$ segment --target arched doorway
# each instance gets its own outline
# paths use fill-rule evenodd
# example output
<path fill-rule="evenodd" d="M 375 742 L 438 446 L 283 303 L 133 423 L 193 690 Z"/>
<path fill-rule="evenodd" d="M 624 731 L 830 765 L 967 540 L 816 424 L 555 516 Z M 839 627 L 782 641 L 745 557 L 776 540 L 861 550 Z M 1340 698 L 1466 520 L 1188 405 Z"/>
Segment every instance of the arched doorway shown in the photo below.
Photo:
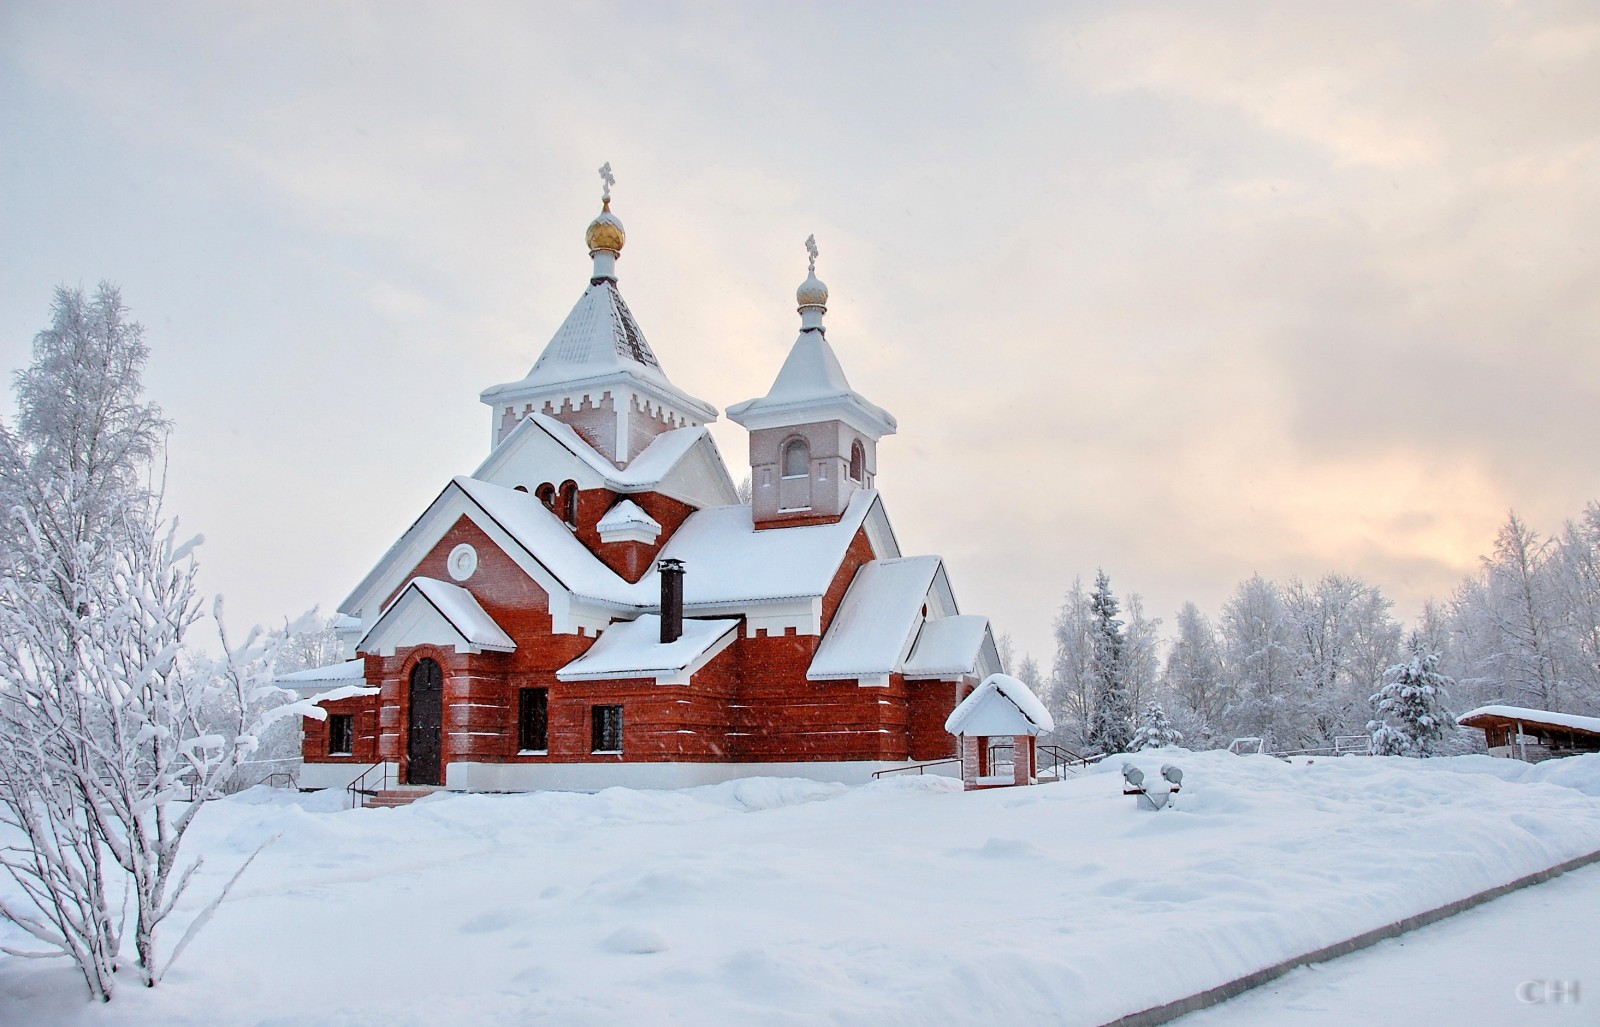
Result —
<path fill-rule="evenodd" d="M 441 756 L 443 671 L 440 665 L 430 657 L 418 661 L 411 674 L 409 697 L 410 718 L 407 755 L 407 783 L 414 785 L 443 785 Z"/>

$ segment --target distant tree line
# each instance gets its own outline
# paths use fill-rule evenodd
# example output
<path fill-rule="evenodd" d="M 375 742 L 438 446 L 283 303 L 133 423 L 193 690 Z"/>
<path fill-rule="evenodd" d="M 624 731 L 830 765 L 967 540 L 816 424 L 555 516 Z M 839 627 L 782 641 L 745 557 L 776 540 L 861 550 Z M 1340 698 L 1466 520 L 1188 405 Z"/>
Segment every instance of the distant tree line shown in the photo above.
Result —
<path fill-rule="evenodd" d="M 1239 583 L 1214 620 L 1188 602 L 1178 612 L 1171 641 L 1159 640 L 1160 620 L 1147 617 L 1137 593 L 1120 602 L 1103 570 L 1088 590 L 1075 579 L 1054 620 L 1055 651 L 1047 673 L 1025 655 L 1012 671 L 1045 697 L 1057 724 L 1056 741 L 1084 752 L 1115 752 L 1130 749 L 1136 732 L 1152 725 L 1151 702 L 1190 748 L 1221 747 L 1240 737 L 1262 737 L 1273 750 L 1334 746 L 1340 737 L 1378 733 L 1390 752 L 1404 748 L 1383 725 L 1421 716 L 1412 752 L 1452 751 L 1470 743 L 1434 729 L 1431 716 L 1414 708 L 1424 695 L 1440 714 L 1495 702 L 1577 714 L 1600 714 L 1600 504 L 1591 504 L 1556 535 L 1541 537 L 1512 512 L 1477 573 L 1462 582 L 1447 600 L 1428 602 L 1409 637 L 1379 587 L 1353 577 L 1331 573 L 1310 584 L 1297 578 L 1281 583 L 1254 576 Z M 1009 642 L 1002 656 L 1012 666 Z"/>

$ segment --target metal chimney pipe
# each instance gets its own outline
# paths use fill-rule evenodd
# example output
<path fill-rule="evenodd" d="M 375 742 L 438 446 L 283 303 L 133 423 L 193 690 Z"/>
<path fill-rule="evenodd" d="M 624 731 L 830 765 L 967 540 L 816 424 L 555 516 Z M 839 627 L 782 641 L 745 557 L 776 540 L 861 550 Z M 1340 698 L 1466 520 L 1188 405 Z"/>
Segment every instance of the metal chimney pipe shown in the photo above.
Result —
<path fill-rule="evenodd" d="M 660 607 L 660 640 L 663 645 L 673 642 L 682 637 L 684 616 L 683 593 L 684 561 L 673 559 L 663 559 L 658 564 L 661 588 Z"/>

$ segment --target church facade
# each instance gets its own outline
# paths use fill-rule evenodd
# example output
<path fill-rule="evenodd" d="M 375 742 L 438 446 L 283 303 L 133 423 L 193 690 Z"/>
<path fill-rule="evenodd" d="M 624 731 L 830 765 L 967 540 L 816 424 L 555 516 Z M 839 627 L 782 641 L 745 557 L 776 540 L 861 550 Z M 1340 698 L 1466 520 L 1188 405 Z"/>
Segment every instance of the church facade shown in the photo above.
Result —
<path fill-rule="evenodd" d="M 903 555 L 876 483 L 878 442 L 896 430 L 895 418 L 852 388 L 826 335 L 827 291 L 812 268 L 797 293 L 801 332 L 766 395 L 730 406 L 728 416 L 749 431 L 750 499 L 744 503 L 706 426 L 719 411 L 671 384 L 618 288 L 616 270 L 626 234 L 610 208 L 609 181 L 602 209 L 585 236 L 593 266 L 587 288 L 527 375 L 481 394 L 491 411 L 492 450 L 475 472 L 452 479 L 338 608 L 349 662 L 280 678 L 305 693 L 328 692 L 326 720 L 305 720 L 301 787 L 342 787 L 377 763 L 401 784 L 495 791 L 611 786 L 680 787 L 762 773 L 856 782 L 882 769 L 957 755 L 944 720 L 978 682 L 1001 668 L 987 618 L 960 613 L 941 558 Z"/>

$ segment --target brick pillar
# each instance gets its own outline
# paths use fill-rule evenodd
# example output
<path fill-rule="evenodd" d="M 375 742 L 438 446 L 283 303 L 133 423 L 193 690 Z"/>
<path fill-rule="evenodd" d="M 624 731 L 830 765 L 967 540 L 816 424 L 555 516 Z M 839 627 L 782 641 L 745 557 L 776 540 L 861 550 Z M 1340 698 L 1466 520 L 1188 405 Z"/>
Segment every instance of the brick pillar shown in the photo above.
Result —
<path fill-rule="evenodd" d="M 1033 736 L 1020 735 L 1013 738 L 1014 748 L 1014 785 L 1027 785 L 1032 783 L 1034 758 Z"/>
<path fill-rule="evenodd" d="M 965 784 L 970 787 L 975 783 L 979 775 L 980 740 L 974 736 L 962 735 L 960 739 L 962 760 L 962 777 Z"/>

